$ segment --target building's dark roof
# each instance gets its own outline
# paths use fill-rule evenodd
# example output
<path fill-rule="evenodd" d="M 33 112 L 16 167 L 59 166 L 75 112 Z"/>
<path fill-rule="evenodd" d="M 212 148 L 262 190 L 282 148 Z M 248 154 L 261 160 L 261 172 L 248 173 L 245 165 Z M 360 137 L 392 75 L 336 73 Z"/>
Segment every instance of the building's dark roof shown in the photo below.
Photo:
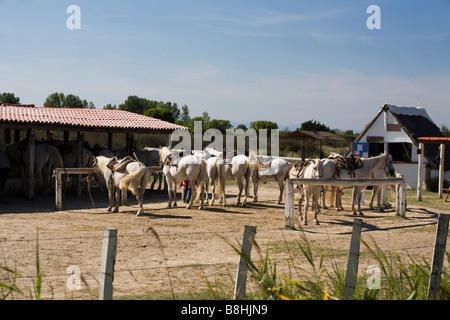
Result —
<path fill-rule="evenodd" d="M 380 110 L 373 120 L 369 123 L 355 141 L 358 142 L 376 120 L 385 110 L 389 110 L 418 149 L 419 143 L 418 138 L 423 137 L 443 137 L 441 131 L 428 115 L 424 108 L 410 107 L 399 107 L 387 104 L 385 104 Z M 439 164 L 439 145 L 435 144 L 425 144 L 424 149 L 424 153 L 429 163 L 434 168 L 438 168 Z M 446 148 L 445 161 L 445 171 L 450 170 L 450 148 Z"/>

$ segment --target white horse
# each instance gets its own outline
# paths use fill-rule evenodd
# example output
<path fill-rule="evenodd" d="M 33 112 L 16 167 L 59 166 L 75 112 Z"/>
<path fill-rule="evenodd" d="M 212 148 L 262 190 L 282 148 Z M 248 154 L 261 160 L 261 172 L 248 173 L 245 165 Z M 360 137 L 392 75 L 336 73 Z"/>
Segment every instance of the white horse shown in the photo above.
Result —
<path fill-rule="evenodd" d="M 249 192 L 249 186 L 251 175 L 251 165 L 247 156 L 243 155 L 237 155 L 232 157 L 231 161 L 227 161 L 225 166 L 226 170 L 226 180 L 235 180 L 237 184 L 239 189 L 235 204 L 236 206 L 241 205 L 243 206 L 246 205 Z M 245 186 L 245 193 L 244 200 L 241 202 L 242 191 L 244 190 Z M 244 186 L 243 180 L 246 182 Z"/>
<path fill-rule="evenodd" d="M 99 156 L 95 158 L 93 167 L 104 176 L 108 190 L 109 200 L 109 205 L 106 211 L 111 211 L 113 206 L 114 196 L 115 196 L 116 205 L 113 212 L 118 212 L 120 204 L 120 197 L 121 191 L 131 191 L 133 195 L 135 195 L 139 205 L 139 208 L 136 214 L 138 216 L 144 213 L 143 204 L 143 197 L 149 176 L 148 170 L 143 163 L 127 157 L 118 161 L 116 157 L 112 158 L 108 158 L 103 156 Z"/>
<path fill-rule="evenodd" d="M 385 178 L 395 175 L 395 170 L 391 158 L 386 154 L 381 154 L 381 155 L 369 158 L 360 158 L 362 165 L 363 166 L 356 169 L 350 174 L 346 168 L 341 169 L 337 176 L 341 178 L 369 179 L 372 178 Z M 365 187 L 353 187 L 352 206 L 352 211 L 354 215 L 358 214 L 363 215 L 361 209 L 362 191 Z M 342 193 L 338 190 L 336 197 L 336 208 L 339 210 L 343 210 L 341 202 L 341 197 Z M 328 158 L 324 165 L 324 166 L 333 168 L 337 172 L 337 167 L 336 162 Z M 378 192 L 378 199 L 377 204 L 380 211 L 381 209 L 380 196 Z M 358 204 L 358 209 L 356 212 L 355 205 Z"/>
<path fill-rule="evenodd" d="M 200 205 L 199 209 L 203 209 L 204 201 L 204 182 L 206 175 L 206 165 L 204 159 L 193 155 L 189 155 L 182 157 L 178 156 L 178 152 L 173 152 L 169 147 L 162 147 L 160 151 L 160 160 L 163 165 L 163 172 L 166 178 L 168 185 L 168 194 L 169 196 L 168 207 L 171 207 L 173 201 L 173 206 L 177 206 L 177 201 L 176 197 L 177 193 L 177 181 L 184 180 L 189 180 L 189 184 L 192 192 L 190 200 L 186 208 L 190 210 L 196 198 L 198 190 L 196 184 L 198 184 L 200 191 Z"/>
<path fill-rule="evenodd" d="M 309 206 L 309 200 L 312 195 L 312 210 L 314 210 L 314 224 L 319 225 L 319 222 L 317 216 L 320 212 L 319 204 L 318 202 L 320 195 L 322 187 L 320 186 L 305 185 L 301 186 L 295 185 L 295 187 L 299 189 L 300 194 L 299 203 L 299 209 L 298 213 L 299 221 L 301 221 L 302 225 L 307 225 L 307 214 Z M 289 176 L 292 178 L 301 178 L 310 179 L 323 178 L 323 163 L 318 159 L 303 164 L 299 167 L 293 167 L 289 172 Z M 304 215 L 301 209 L 303 200 L 305 201 L 304 208 Z"/>
<path fill-rule="evenodd" d="M 210 206 L 214 205 L 215 195 L 217 195 L 220 204 L 224 206 L 226 205 L 226 196 L 225 192 L 226 180 L 226 172 L 225 163 L 223 159 L 214 156 L 206 159 L 206 166 L 207 178 L 205 182 L 205 187 L 207 195 L 209 191 L 209 185 L 211 185 L 212 190 L 211 195 L 211 199 Z M 217 184 L 217 190 L 215 189 Z M 208 204 L 208 198 L 207 201 Z"/>
<path fill-rule="evenodd" d="M 252 166 L 251 178 L 253 183 L 254 189 L 254 195 L 253 202 L 257 202 L 258 196 L 258 189 L 260 181 L 265 181 L 271 179 L 275 179 L 277 182 L 280 190 L 278 199 L 276 203 L 279 204 L 281 203 L 284 191 L 285 182 L 288 177 L 291 166 L 289 162 L 283 159 L 279 158 L 275 158 L 268 156 L 256 156 L 257 160 L 257 166 Z"/>

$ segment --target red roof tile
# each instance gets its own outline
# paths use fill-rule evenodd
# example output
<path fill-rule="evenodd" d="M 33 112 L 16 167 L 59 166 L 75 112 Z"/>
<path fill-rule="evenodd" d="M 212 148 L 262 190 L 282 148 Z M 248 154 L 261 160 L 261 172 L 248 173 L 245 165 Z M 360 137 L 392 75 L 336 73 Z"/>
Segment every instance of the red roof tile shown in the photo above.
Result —
<path fill-rule="evenodd" d="M 49 108 L 35 107 L 32 105 L 15 105 L 2 103 L 0 106 L 0 122 L 7 122 L 31 124 L 45 124 L 93 128 L 142 130 L 172 131 L 178 129 L 188 129 L 185 127 L 181 126 L 158 119 L 122 110 L 92 109 Z"/>

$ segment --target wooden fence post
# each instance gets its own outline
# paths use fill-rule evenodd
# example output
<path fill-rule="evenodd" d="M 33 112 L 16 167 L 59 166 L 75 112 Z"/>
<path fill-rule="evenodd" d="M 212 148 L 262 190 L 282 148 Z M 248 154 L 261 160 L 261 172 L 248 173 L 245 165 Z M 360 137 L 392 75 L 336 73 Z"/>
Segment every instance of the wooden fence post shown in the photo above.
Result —
<path fill-rule="evenodd" d="M 344 294 L 345 299 L 351 298 L 354 293 L 356 286 L 356 278 L 358 271 L 359 258 L 360 246 L 361 228 L 362 224 L 362 219 L 358 218 L 355 218 L 354 221 L 348 261 L 346 274 Z"/>
<path fill-rule="evenodd" d="M 434 251 L 432 263 L 431 273 L 429 282 L 428 293 L 428 299 L 436 299 L 439 289 L 440 285 L 442 268 L 445 255 L 446 243 L 449 225 L 450 214 L 439 214 L 436 234 Z"/>
<path fill-rule="evenodd" d="M 286 180 L 285 187 L 285 226 L 288 228 L 294 229 L 294 194 L 293 185 L 289 178 Z"/>
<path fill-rule="evenodd" d="M 105 228 L 103 236 L 102 255 L 101 267 L 100 284 L 99 300 L 112 300 L 113 290 L 114 268 L 116 255 L 117 239 L 117 229 L 111 228 Z"/>
<path fill-rule="evenodd" d="M 237 274 L 235 286 L 234 299 L 237 300 L 243 300 L 245 297 L 246 282 L 248 265 L 247 259 L 250 259 L 250 255 L 252 247 L 252 243 L 251 238 L 253 240 L 256 233 L 256 226 L 245 226 L 244 231 L 241 247 L 241 252 Z"/>
<path fill-rule="evenodd" d="M 63 210 L 62 209 L 62 176 L 61 172 L 57 169 L 55 169 L 53 173 L 53 175 L 55 178 L 55 206 L 57 211 Z"/>

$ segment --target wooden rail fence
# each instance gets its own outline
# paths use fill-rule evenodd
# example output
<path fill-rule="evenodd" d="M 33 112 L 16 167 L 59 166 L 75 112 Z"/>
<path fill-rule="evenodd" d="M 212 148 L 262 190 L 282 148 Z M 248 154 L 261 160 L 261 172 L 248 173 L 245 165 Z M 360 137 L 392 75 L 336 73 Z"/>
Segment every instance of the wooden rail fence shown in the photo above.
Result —
<path fill-rule="evenodd" d="M 293 184 L 317 186 L 333 186 L 338 187 L 342 186 L 346 187 L 369 186 L 379 186 L 396 185 L 396 214 L 404 217 L 406 212 L 406 186 L 403 177 L 397 177 L 395 178 L 367 179 L 322 179 L 318 178 L 312 179 L 307 179 L 301 178 L 295 179 L 287 179 L 285 190 L 285 211 L 286 227 L 293 228 L 295 219 L 294 214 L 294 191 Z"/>

